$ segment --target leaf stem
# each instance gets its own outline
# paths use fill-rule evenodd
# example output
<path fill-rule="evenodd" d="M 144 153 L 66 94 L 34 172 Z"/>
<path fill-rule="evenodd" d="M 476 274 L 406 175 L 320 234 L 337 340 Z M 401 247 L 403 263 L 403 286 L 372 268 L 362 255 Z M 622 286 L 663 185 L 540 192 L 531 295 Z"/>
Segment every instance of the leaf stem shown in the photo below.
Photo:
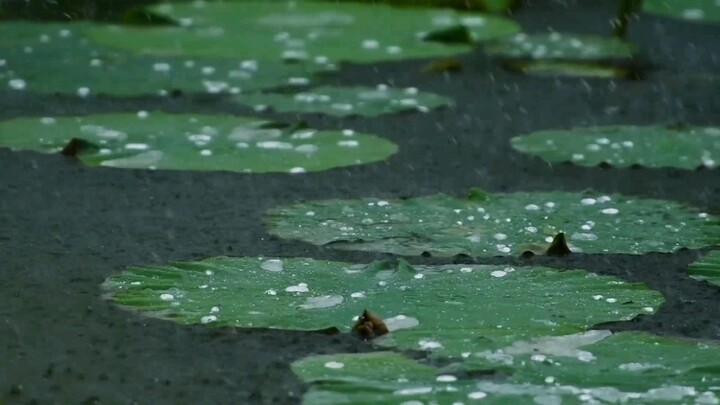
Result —
<path fill-rule="evenodd" d="M 618 10 L 617 16 L 614 22 L 614 26 L 613 35 L 619 39 L 626 40 L 630 18 L 632 18 L 639 11 L 642 6 L 642 0 L 620 0 L 620 6 Z"/>

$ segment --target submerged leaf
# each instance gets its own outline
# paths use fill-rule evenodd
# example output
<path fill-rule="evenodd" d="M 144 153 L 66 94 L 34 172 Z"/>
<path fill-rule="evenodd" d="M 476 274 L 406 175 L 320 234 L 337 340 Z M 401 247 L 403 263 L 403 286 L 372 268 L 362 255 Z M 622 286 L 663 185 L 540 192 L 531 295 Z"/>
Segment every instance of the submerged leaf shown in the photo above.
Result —
<path fill-rule="evenodd" d="M 454 58 L 445 58 L 436 60 L 429 63 L 423 67 L 421 71 L 425 73 L 457 72 L 462 70 L 462 62 L 458 58 Z"/>
<path fill-rule="evenodd" d="M 695 209 L 670 201 L 588 193 L 531 193 L 523 192 L 490 194 L 475 190 L 467 200 L 440 195 L 388 201 L 375 199 L 313 201 L 271 209 L 266 216 L 270 232 L 283 238 L 301 240 L 318 245 L 327 245 L 341 249 L 384 252 L 405 255 L 428 254 L 447 257 L 462 254 L 474 256 L 519 255 L 527 245 L 550 243 L 559 232 L 567 234 L 574 250 L 592 253 L 624 253 L 639 254 L 656 251 L 673 251 L 683 247 L 700 247 L 719 243 L 720 235 L 717 219 Z"/>
<path fill-rule="evenodd" d="M 322 131 L 270 124 L 260 119 L 218 115 L 173 114 L 141 112 L 137 114 L 120 113 L 72 117 L 19 118 L 0 122 L 0 145 L 46 152 L 57 152 L 65 149 L 67 153 L 74 153 L 86 164 L 122 168 L 184 170 L 222 170 L 244 172 L 281 172 L 300 173 L 378 161 L 391 155 L 398 149 L 393 143 L 375 136 L 355 133 L 351 130 L 337 131 Z M 81 133 L 82 140 L 70 141 Z"/>
<path fill-rule="evenodd" d="M 712 284 L 720 286 L 720 250 L 716 250 L 710 252 L 701 259 L 691 264 L 688 268 L 688 272 L 691 277 L 698 280 L 704 280 Z"/>

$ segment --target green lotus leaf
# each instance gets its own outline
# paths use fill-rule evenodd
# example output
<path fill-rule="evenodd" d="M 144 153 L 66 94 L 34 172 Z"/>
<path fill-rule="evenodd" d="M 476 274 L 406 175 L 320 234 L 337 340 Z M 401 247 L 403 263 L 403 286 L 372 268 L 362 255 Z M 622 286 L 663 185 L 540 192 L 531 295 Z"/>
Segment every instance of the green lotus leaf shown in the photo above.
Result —
<path fill-rule="evenodd" d="M 220 57 L 266 61 L 286 61 L 296 63 L 311 63 L 332 61 L 373 62 L 457 54 L 471 50 L 470 44 L 448 45 L 423 40 L 426 35 L 430 32 L 462 24 L 468 28 L 475 41 L 498 38 L 518 31 L 518 24 L 506 19 L 478 14 L 460 14 L 452 10 L 409 8 L 395 8 L 382 4 L 367 5 L 350 2 L 334 2 L 330 8 L 326 2 L 277 2 L 263 1 L 229 2 L 200 2 L 158 5 L 151 10 L 179 21 L 180 27 L 137 28 L 129 27 L 98 27 L 89 32 L 94 41 L 145 54 L 202 57 Z"/>
<path fill-rule="evenodd" d="M 672 201 L 592 194 L 559 192 L 533 193 L 526 192 L 487 194 L 476 190 L 470 198 L 462 199 L 439 195 L 389 201 L 374 199 L 312 201 L 273 209 L 265 216 L 271 233 L 286 239 L 295 239 L 342 249 L 385 252 L 406 255 L 429 253 L 435 256 L 450 256 L 461 254 L 476 256 L 517 255 L 540 246 L 547 246 L 560 231 L 566 234 L 572 250 L 593 253 L 623 253 L 640 254 L 653 251 L 668 252 L 684 247 L 700 247 L 719 243 L 718 219 Z"/>
<path fill-rule="evenodd" d="M 688 21 L 701 22 L 720 22 L 720 2 L 713 0 L 674 0 L 670 1 L 664 0 L 645 0 L 643 3 L 643 11 L 663 15 L 669 17 L 683 19 Z"/>
<path fill-rule="evenodd" d="M 476 10 L 495 13 L 500 13 L 515 9 L 518 5 L 516 0 L 350 0 L 352 1 L 376 4 L 381 2 L 397 6 L 422 7 L 444 7 L 462 10 Z M 337 0 L 324 0 L 327 1 L 337 2 Z"/>
<path fill-rule="evenodd" d="M 537 75 L 576 76 L 605 78 L 614 77 L 624 77 L 630 75 L 635 69 L 630 69 L 629 62 L 637 51 L 635 47 L 617 38 L 559 33 L 554 32 L 547 34 L 536 34 L 530 35 L 521 33 L 487 44 L 485 49 L 488 54 L 504 59 L 507 67 L 524 73 Z"/>
<path fill-rule="evenodd" d="M 609 126 L 605 127 L 577 128 L 571 130 L 547 130 L 513 138 L 511 144 L 516 150 L 538 156 L 551 163 L 569 161 L 582 166 L 594 166 L 600 163 L 607 163 L 613 166 L 624 167 L 639 165 L 655 168 L 664 167 L 673 167 L 685 169 L 695 169 L 699 167 L 714 168 L 720 164 L 720 127 L 693 127 L 633 126 Z"/>
<path fill-rule="evenodd" d="M 236 100 L 241 103 L 250 105 L 258 109 L 270 108 L 278 112 L 321 113 L 337 116 L 359 115 L 364 116 L 375 116 L 406 111 L 419 111 L 424 112 L 444 106 L 454 105 L 452 99 L 431 93 L 419 92 L 416 88 L 394 89 L 381 85 L 376 88 L 362 87 L 322 87 L 314 88 L 298 93 L 261 93 L 242 95 L 237 96 Z"/>
<path fill-rule="evenodd" d="M 485 369 L 484 377 L 473 358 L 487 353 L 471 354 L 465 363 L 443 368 L 434 368 L 394 353 L 346 354 L 311 356 L 293 363 L 292 369 L 299 377 L 314 384 L 304 398 L 304 403 L 314 404 L 367 403 L 390 404 L 408 401 L 448 403 L 480 400 L 484 403 L 499 404 L 555 404 L 612 403 L 635 404 L 660 403 L 708 404 L 718 402 L 720 379 L 720 347 L 716 344 L 660 337 L 636 332 L 612 334 L 606 331 L 590 331 L 583 334 L 565 336 L 553 342 L 545 338 L 540 345 L 516 344 L 506 349 L 514 355 L 501 351 L 493 353 L 492 360 L 508 374 L 506 378 L 488 378 L 490 369 Z M 573 346 L 578 343 L 582 344 L 579 349 Z M 577 359 L 575 353 L 582 353 Z"/>
<path fill-rule="evenodd" d="M 11 89 L 50 93 L 69 93 L 84 96 L 91 94 L 107 94 L 123 96 L 133 96 L 147 94 L 168 94 L 174 91 L 235 94 L 255 90 L 283 86 L 304 86 L 310 83 L 315 73 L 329 70 L 327 66 L 317 64 L 305 65 L 253 60 L 233 60 L 212 58 L 194 59 L 185 57 L 140 55 L 91 43 L 81 34 L 92 25 L 85 23 L 59 24 L 44 24 L 25 22 L 4 22 L 0 27 L 0 84 Z M 48 69 L 48 61 L 52 61 L 52 69 Z"/>
<path fill-rule="evenodd" d="M 73 139 L 85 141 L 85 147 L 80 148 L 77 157 L 86 164 L 123 168 L 185 170 L 219 170 L 245 172 L 284 172 L 299 173 L 380 161 L 396 152 L 397 147 L 391 142 L 372 135 L 356 134 L 352 130 L 334 131 L 318 131 L 311 129 L 291 127 L 258 119 L 219 115 L 148 113 L 142 111 L 136 114 L 123 113 L 70 117 L 21 118 L 0 122 L 0 145 L 52 153 L 77 145 L 69 144 Z"/>
<path fill-rule="evenodd" d="M 606 37 L 555 33 L 529 35 L 522 32 L 509 37 L 487 44 L 484 50 L 491 55 L 512 58 L 521 58 L 541 60 L 580 60 L 584 61 L 593 60 L 614 59 L 618 58 L 623 59 L 631 57 L 636 51 L 635 47 L 614 37 Z"/>
<path fill-rule="evenodd" d="M 709 253 L 700 260 L 690 265 L 688 269 L 688 272 L 691 277 L 700 280 L 705 280 L 712 284 L 720 286 L 720 249 Z"/>
<path fill-rule="evenodd" d="M 461 358 L 461 353 L 500 349 L 518 340 L 575 333 L 598 323 L 631 319 L 640 313 L 651 314 L 662 301 L 661 295 L 640 284 L 625 283 L 615 278 L 581 271 L 560 271 L 539 267 L 520 267 L 477 265 L 412 266 L 404 262 L 379 262 L 365 265 L 297 258 L 239 258 L 219 257 L 191 263 L 176 263 L 165 266 L 133 267 L 108 279 L 103 285 L 112 300 L 119 305 L 184 324 L 201 323 L 247 327 L 312 330 L 336 327 L 342 331 L 349 331 L 356 318 L 366 309 L 383 318 L 391 333 L 374 340 L 380 346 L 431 351 L 435 356 Z"/>

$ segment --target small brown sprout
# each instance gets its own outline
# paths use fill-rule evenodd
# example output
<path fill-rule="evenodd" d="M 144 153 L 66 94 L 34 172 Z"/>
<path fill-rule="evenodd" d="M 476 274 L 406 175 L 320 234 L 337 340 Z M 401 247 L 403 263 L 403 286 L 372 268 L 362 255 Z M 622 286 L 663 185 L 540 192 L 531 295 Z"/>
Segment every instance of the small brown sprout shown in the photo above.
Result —
<path fill-rule="evenodd" d="M 364 340 L 370 340 L 388 333 L 389 332 L 383 320 L 378 316 L 366 310 L 364 310 L 362 314 L 354 325 L 353 324 L 352 332 Z"/>
<path fill-rule="evenodd" d="M 97 145 L 83 139 L 77 138 L 72 138 L 64 147 L 60 153 L 66 156 L 76 157 L 84 152 L 91 151 L 99 149 Z"/>
<path fill-rule="evenodd" d="M 560 232 L 554 238 L 550 245 L 547 249 L 545 253 L 548 256 L 564 256 L 568 255 L 572 253 L 567 244 L 564 233 Z"/>

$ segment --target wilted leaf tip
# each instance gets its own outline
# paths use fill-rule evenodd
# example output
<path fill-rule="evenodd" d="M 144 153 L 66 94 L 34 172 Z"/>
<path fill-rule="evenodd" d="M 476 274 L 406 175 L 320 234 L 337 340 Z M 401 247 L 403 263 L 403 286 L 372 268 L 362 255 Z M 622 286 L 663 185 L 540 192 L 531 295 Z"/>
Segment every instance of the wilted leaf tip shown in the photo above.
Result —
<path fill-rule="evenodd" d="M 568 247 L 564 233 L 561 232 L 556 235 L 548 248 L 545 253 L 548 256 L 564 256 L 568 255 L 573 252 Z"/>
<path fill-rule="evenodd" d="M 355 324 L 353 325 L 352 332 L 364 340 L 370 340 L 388 333 L 388 329 L 383 320 L 378 316 L 365 309 Z"/>

